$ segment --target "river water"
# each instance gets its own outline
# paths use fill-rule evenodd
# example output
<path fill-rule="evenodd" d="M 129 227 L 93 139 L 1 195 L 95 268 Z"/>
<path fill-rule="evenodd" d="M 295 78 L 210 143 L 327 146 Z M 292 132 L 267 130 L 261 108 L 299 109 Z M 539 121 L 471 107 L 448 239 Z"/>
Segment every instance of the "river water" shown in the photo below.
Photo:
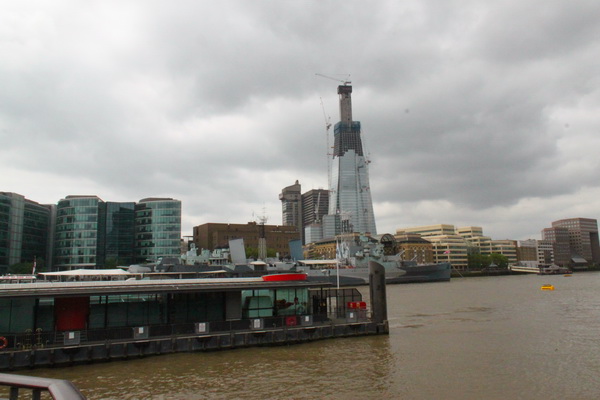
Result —
<path fill-rule="evenodd" d="M 390 334 L 386 336 L 335 339 L 290 346 L 242 349 L 207 353 L 178 354 L 83 366 L 25 371 L 18 373 L 71 380 L 91 399 L 463 399 L 600 399 L 600 273 L 575 273 L 572 277 L 524 275 L 456 279 L 442 283 L 391 285 L 387 287 Z M 555 291 L 541 291 L 540 286 L 547 283 L 554 285 Z M 361 288 L 366 299 L 368 288 Z"/>

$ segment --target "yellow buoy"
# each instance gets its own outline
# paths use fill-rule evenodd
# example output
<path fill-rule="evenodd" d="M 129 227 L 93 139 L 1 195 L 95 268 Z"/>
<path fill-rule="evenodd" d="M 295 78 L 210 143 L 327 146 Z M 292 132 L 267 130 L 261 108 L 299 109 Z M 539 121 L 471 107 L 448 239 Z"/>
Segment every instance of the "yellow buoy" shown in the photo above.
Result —
<path fill-rule="evenodd" d="M 554 290 L 554 286 L 550 284 L 546 284 L 541 286 L 541 290 Z"/>

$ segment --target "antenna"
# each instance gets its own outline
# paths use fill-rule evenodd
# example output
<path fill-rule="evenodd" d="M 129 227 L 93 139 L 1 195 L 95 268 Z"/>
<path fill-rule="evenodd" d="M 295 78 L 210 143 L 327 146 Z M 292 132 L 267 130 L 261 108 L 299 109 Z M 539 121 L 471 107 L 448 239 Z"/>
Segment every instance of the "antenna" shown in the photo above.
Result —
<path fill-rule="evenodd" d="M 259 222 L 261 225 L 265 225 L 268 219 L 268 217 L 266 214 L 266 208 L 267 207 L 263 206 L 262 215 L 257 217 Z"/>
<path fill-rule="evenodd" d="M 265 229 L 265 225 L 268 219 L 266 215 L 265 207 L 263 207 L 263 215 L 258 217 L 259 223 L 259 229 L 258 252 L 258 259 L 265 260 L 267 255 L 266 234 Z"/>

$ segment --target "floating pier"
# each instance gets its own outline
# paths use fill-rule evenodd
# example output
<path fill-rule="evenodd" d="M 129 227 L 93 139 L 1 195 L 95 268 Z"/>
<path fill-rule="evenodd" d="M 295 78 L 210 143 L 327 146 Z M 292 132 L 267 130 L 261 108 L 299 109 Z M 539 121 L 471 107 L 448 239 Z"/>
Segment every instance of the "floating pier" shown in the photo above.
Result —
<path fill-rule="evenodd" d="M 371 310 L 356 288 L 333 289 L 329 283 L 310 282 L 296 275 L 275 281 L 261 278 L 193 279 L 150 281 L 71 282 L 0 285 L 0 371 L 25 368 L 59 366 L 143 357 L 181 352 L 209 351 L 258 346 L 286 345 L 333 338 L 385 334 L 389 333 L 386 307 L 384 274 L 375 271 L 371 291 Z"/>

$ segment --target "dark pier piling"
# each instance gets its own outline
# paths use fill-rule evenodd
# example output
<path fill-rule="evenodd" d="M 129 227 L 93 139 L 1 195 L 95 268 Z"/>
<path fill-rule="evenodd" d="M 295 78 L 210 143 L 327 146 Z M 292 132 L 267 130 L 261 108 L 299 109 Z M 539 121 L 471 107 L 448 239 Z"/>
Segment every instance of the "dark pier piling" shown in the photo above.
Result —
<path fill-rule="evenodd" d="M 389 328 L 387 316 L 387 300 L 386 293 L 385 268 L 379 263 L 370 260 L 369 265 L 369 275 L 370 297 L 372 313 L 372 320 L 377 326 L 378 333 L 389 334 Z"/>

